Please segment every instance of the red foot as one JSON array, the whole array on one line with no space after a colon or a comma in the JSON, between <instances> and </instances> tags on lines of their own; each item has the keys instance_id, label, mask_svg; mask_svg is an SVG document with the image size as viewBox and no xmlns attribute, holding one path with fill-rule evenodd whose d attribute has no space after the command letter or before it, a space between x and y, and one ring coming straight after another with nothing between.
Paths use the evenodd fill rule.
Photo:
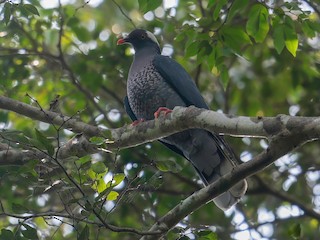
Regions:
<instances>
[{"instance_id":1,"label":"red foot","mask_svg":"<svg viewBox=\"0 0 320 240\"><path fill-rule=\"evenodd\" d=\"M154 113L154 117L157 118L160 116L161 112L165 112L164 113L166 116L167 114L172 112L172 110L165 107L159 107L159 109Z\"/></svg>"},{"instance_id":2,"label":"red foot","mask_svg":"<svg viewBox=\"0 0 320 240\"><path fill-rule=\"evenodd\" d=\"M136 120L130 124L133 126L135 126L139 124L140 123L145 121L146 120L142 118L137 120Z\"/></svg>"}]
</instances>

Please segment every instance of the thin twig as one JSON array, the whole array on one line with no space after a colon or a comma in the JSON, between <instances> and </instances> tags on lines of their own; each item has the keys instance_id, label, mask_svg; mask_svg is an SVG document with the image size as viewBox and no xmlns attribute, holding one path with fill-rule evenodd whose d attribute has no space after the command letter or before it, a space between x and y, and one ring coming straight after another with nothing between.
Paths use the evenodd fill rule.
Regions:
<instances>
[{"instance_id":1,"label":"thin twig","mask_svg":"<svg viewBox=\"0 0 320 240\"><path fill-rule=\"evenodd\" d=\"M271 185L264 182L260 177L256 176L254 176L254 178L259 184L260 185L259 188L263 188L264 189L263 193L268 193L275 197L287 202L288 202L299 207L304 213L310 217L317 219L319 222L320 220L320 213L318 213L315 211L310 207L306 206L306 204L302 202L298 199L297 198L285 193L285 192L274 189Z\"/></svg>"},{"instance_id":2,"label":"thin twig","mask_svg":"<svg viewBox=\"0 0 320 240\"><path fill-rule=\"evenodd\" d=\"M118 8L125 18L127 18L128 21L129 19L129 22L134 26L132 27L136 28L136 26L131 18L127 15L119 4L114 0L111 1L118 7Z\"/></svg>"}]
</instances>

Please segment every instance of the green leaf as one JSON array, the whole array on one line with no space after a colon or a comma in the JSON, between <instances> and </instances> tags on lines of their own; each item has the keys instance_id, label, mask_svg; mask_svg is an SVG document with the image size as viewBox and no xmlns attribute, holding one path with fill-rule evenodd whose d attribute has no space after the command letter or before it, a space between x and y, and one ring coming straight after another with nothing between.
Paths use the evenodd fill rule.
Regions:
<instances>
[{"instance_id":1,"label":"green leaf","mask_svg":"<svg viewBox=\"0 0 320 240\"><path fill-rule=\"evenodd\" d=\"M286 25L284 28L284 31L285 45L287 49L294 57L296 56L296 52L298 48L298 40L297 35L294 29L291 28Z\"/></svg>"},{"instance_id":2,"label":"green leaf","mask_svg":"<svg viewBox=\"0 0 320 240\"><path fill-rule=\"evenodd\" d=\"M30 139L27 137L26 137L24 133L20 131L1 131L0 133L2 138L4 138L6 140L16 142L23 144L27 144L26 145L30 144Z\"/></svg>"},{"instance_id":3,"label":"green leaf","mask_svg":"<svg viewBox=\"0 0 320 240\"><path fill-rule=\"evenodd\" d=\"M33 240L38 239L37 230L34 228L26 224L22 223L22 224L26 229L27 230L23 230L21 231L23 236L28 239L32 239Z\"/></svg>"},{"instance_id":4,"label":"green leaf","mask_svg":"<svg viewBox=\"0 0 320 240\"><path fill-rule=\"evenodd\" d=\"M216 2L216 0L208 0L208 8L212 7Z\"/></svg>"},{"instance_id":5,"label":"green leaf","mask_svg":"<svg viewBox=\"0 0 320 240\"><path fill-rule=\"evenodd\" d=\"M301 224L297 223L295 224L290 227L288 232L289 234L292 238L297 240L301 238L302 234Z\"/></svg>"},{"instance_id":6,"label":"green leaf","mask_svg":"<svg viewBox=\"0 0 320 240\"><path fill-rule=\"evenodd\" d=\"M156 163L156 167L161 171L165 172L169 171L173 172L177 172L181 171L182 167L174 160L170 159L165 159L167 160L158 160L154 163Z\"/></svg>"},{"instance_id":7,"label":"green leaf","mask_svg":"<svg viewBox=\"0 0 320 240\"><path fill-rule=\"evenodd\" d=\"M223 47L221 41L218 41L215 45L215 47L213 47L211 52L209 56L207 56L207 63L210 70L211 71L212 71L214 67L219 65L220 63L221 65L221 58L223 58L222 63L224 63L224 57L222 51Z\"/></svg>"},{"instance_id":8,"label":"green leaf","mask_svg":"<svg viewBox=\"0 0 320 240\"><path fill-rule=\"evenodd\" d=\"M213 13L213 19L216 20L217 20L220 14L221 10L224 5L226 5L227 1L228 0L217 0L219 1L215 1L215 5Z\"/></svg>"},{"instance_id":9,"label":"green leaf","mask_svg":"<svg viewBox=\"0 0 320 240\"><path fill-rule=\"evenodd\" d=\"M240 54L241 54L241 49L244 44L251 44L251 41L249 37L241 28L233 27L223 27L219 33L223 43L225 44L236 52Z\"/></svg>"},{"instance_id":10,"label":"green leaf","mask_svg":"<svg viewBox=\"0 0 320 240\"><path fill-rule=\"evenodd\" d=\"M208 27L208 28L212 27L214 23L213 20L214 19L208 18L200 18L197 22L199 25L200 26L204 28Z\"/></svg>"},{"instance_id":11,"label":"green leaf","mask_svg":"<svg viewBox=\"0 0 320 240\"><path fill-rule=\"evenodd\" d=\"M106 171L106 167L103 162L97 162L93 164L92 164L91 168L93 171L94 172L98 174L103 173Z\"/></svg>"},{"instance_id":12,"label":"green leaf","mask_svg":"<svg viewBox=\"0 0 320 240\"><path fill-rule=\"evenodd\" d=\"M0 114L0 122L7 123L9 118L9 116L8 112L1 111Z\"/></svg>"},{"instance_id":13,"label":"green leaf","mask_svg":"<svg viewBox=\"0 0 320 240\"><path fill-rule=\"evenodd\" d=\"M87 201L84 206L85 210L88 211L92 211L93 207L91 203Z\"/></svg>"},{"instance_id":14,"label":"green leaf","mask_svg":"<svg viewBox=\"0 0 320 240\"><path fill-rule=\"evenodd\" d=\"M93 39L90 38L92 37L90 33L85 27L78 25L77 25L73 27L73 30L79 40L83 42L87 42Z\"/></svg>"},{"instance_id":15,"label":"green leaf","mask_svg":"<svg viewBox=\"0 0 320 240\"><path fill-rule=\"evenodd\" d=\"M143 13L147 13L146 12L154 10L162 4L162 0L138 0L139 4L139 8Z\"/></svg>"},{"instance_id":16,"label":"green leaf","mask_svg":"<svg viewBox=\"0 0 320 240\"><path fill-rule=\"evenodd\" d=\"M267 8L261 4L256 4L254 5L253 5L249 13L249 18L246 25L246 30L248 34L254 38L256 42L263 42L266 36L269 31L269 25L268 16L269 16Z\"/></svg>"},{"instance_id":17,"label":"green leaf","mask_svg":"<svg viewBox=\"0 0 320 240\"><path fill-rule=\"evenodd\" d=\"M11 17L11 4L8 2L7 1L4 5L4 17L5 23L7 26L9 22Z\"/></svg>"},{"instance_id":18,"label":"green leaf","mask_svg":"<svg viewBox=\"0 0 320 240\"><path fill-rule=\"evenodd\" d=\"M115 174L113 177L113 182L114 180L113 186L115 186L122 182L124 180L125 176L123 173L118 173L120 174Z\"/></svg>"},{"instance_id":19,"label":"green leaf","mask_svg":"<svg viewBox=\"0 0 320 240\"><path fill-rule=\"evenodd\" d=\"M225 90L227 86L230 79L229 77L229 73L227 67L224 65L222 65L219 70L220 70L220 78L223 84Z\"/></svg>"},{"instance_id":20,"label":"green leaf","mask_svg":"<svg viewBox=\"0 0 320 240\"><path fill-rule=\"evenodd\" d=\"M308 21L308 25L311 26L309 27L315 31L320 32L320 23L319 25L318 21Z\"/></svg>"},{"instance_id":21,"label":"green leaf","mask_svg":"<svg viewBox=\"0 0 320 240\"><path fill-rule=\"evenodd\" d=\"M2 229L1 232L0 236L0 240L3 240L14 239L14 235L12 231L11 233L11 231L6 229Z\"/></svg>"},{"instance_id":22,"label":"green leaf","mask_svg":"<svg viewBox=\"0 0 320 240\"><path fill-rule=\"evenodd\" d=\"M88 169L86 173L87 173L87 174L92 180L96 179L96 175L97 175L91 168L89 169Z\"/></svg>"},{"instance_id":23,"label":"green leaf","mask_svg":"<svg viewBox=\"0 0 320 240\"><path fill-rule=\"evenodd\" d=\"M164 183L162 175L161 176L160 172L158 172L154 174L151 178L147 180L148 184L149 185L153 187L155 189L157 189Z\"/></svg>"},{"instance_id":24,"label":"green leaf","mask_svg":"<svg viewBox=\"0 0 320 240\"><path fill-rule=\"evenodd\" d=\"M174 39L176 42L180 42L186 38L186 36L185 32L181 31L183 32L178 33Z\"/></svg>"},{"instance_id":25,"label":"green leaf","mask_svg":"<svg viewBox=\"0 0 320 240\"><path fill-rule=\"evenodd\" d=\"M66 25L72 28L76 27L78 26L80 21L79 20L76 16L71 16L73 17L69 17L71 18L67 20Z\"/></svg>"},{"instance_id":26,"label":"green leaf","mask_svg":"<svg viewBox=\"0 0 320 240\"><path fill-rule=\"evenodd\" d=\"M201 231L196 234L199 236L199 240L218 240L218 237L216 233L211 231Z\"/></svg>"},{"instance_id":27,"label":"green leaf","mask_svg":"<svg viewBox=\"0 0 320 240\"><path fill-rule=\"evenodd\" d=\"M25 9L31 13L35 15L41 16L40 15L37 9L34 5L30 4L23 4L24 9Z\"/></svg>"},{"instance_id":28,"label":"green leaf","mask_svg":"<svg viewBox=\"0 0 320 240\"><path fill-rule=\"evenodd\" d=\"M111 191L107 196L107 200L109 201L113 201L117 199L119 195L119 193L115 191Z\"/></svg>"},{"instance_id":29,"label":"green leaf","mask_svg":"<svg viewBox=\"0 0 320 240\"><path fill-rule=\"evenodd\" d=\"M211 54L208 57L207 55L207 60L206 62L208 66L209 70L212 70L216 63L216 55L217 49L215 46L212 50Z\"/></svg>"},{"instance_id":30,"label":"green leaf","mask_svg":"<svg viewBox=\"0 0 320 240\"><path fill-rule=\"evenodd\" d=\"M90 216L90 212L86 210L82 210L80 214L85 217L86 217Z\"/></svg>"},{"instance_id":31,"label":"green leaf","mask_svg":"<svg viewBox=\"0 0 320 240\"><path fill-rule=\"evenodd\" d=\"M87 224L81 232L78 238L78 240L88 240L89 238L89 228Z\"/></svg>"},{"instance_id":32,"label":"green leaf","mask_svg":"<svg viewBox=\"0 0 320 240\"><path fill-rule=\"evenodd\" d=\"M29 211L29 209L22 205L14 203L12 203L12 211L15 213L28 213Z\"/></svg>"},{"instance_id":33,"label":"green leaf","mask_svg":"<svg viewBox=\"0 0 320 240\"><path fill-rule=\"evenodd\" d=\"M313 29L312 28L310 25L310 21L308 20L304 20L303 22L302 20L301 26L303 31L306 36L312 38L316 36L316 31Z\"/></svg>"},{"instance_id":34,"label":"green leaf","mask_svg":"<svg viewBox=\"0 0 320 240\"><path fill-rule=\"evenodd\" d=\"M249 0L234 0L230 9L228 13L228 16L227 21L230 22L236 14L247 8L247 5Z\"/></svg>"},{"instance_id":35,"label":"green leaf","mask_svg":"<svg viewBox=\"0 0 320 240\"><path fill-rule=\"evenodd\" d=\"M192 42L189 46L187 46L185 54L186 57L190 57L196 55L199 51L199 42L197 41Z\"/></svg>"},{"instance_id":36,"label":"green leaf","mask_svg":"<svg viewBox=\"0 0 320 240\"><path fill-rule=\"evenodd\" d=\"M211 46L209 41L207 40L202 40L199 45L199 47L200 51L204 53L205 55L209 55L210 54L212 50L212 46Z\"/></svg>"},{"instance_id":37,"label":"green leaf","mask_svg":"<svg viewBox=\"0 0 320 240\"><path fill-rule=\"evenodd\" d=\"M199 47L200 50L197 55L197 64L200 64L206 61L208 56L210 56L210 52L211 53L213 49L212 47L207 40L204 40L200 42Z\"/></svg>"},{"instance_id":38,"label":"green leaf","mask_svg":"<svg viewBox=\"0 0 320 240\"><path fill-rule=\"evenodd\" d=\"M91 161L91 156L86 156L82 157L76 160L76 163L80 165L83 165Z\"/></svg>"},{"instance_id":39,"label":"green leaf","mask_svg":"<svg viewBox=\"0 0 320 240\"><path fill-rule=\"evenodd\" d=\"M278 24L274 26L273 33L273 38L274 46L278 54L280 54L285 46L284 32L284 28L283 25Z\"/></svg>"},{"instance_id":40,"label":"green leaf","mask_svg":"<svg viewBox=\"0 0 320 240\"><path fill-rule=\"evenodd\" d=\"M170 167L164 162L166 161L157 161L156 163L156 167L161 171L165 172L170 171Z\"/></svg>"},{"instance_id":41,"label":"green leaf","mask_svg":"<svg viewBox=\"0 0 320 240\"><path fill-rule=\"evenodd\" d=\"M103 145L106 141L106 139L102 137L92 137L88 140L93 144L96 145L100 146L98 145Z\"/></svg>"},{"instance_id":42,"label":"green leaf","mask_svg":"<svg viewBox=\"0 0 320 240\"><path fill-rule=\"evenodd\" d=\"M98 193L100 193L106 190L107 189L107 185L104 180L103 178L100 179L96 182L98 183L93 184L92 188L93 187Z\"/></svg>"},{"instance_id":43,"label":"green leaf","mask_svg":"<svg viewBox=\"0 0 320 240\"><path fill-rule=\"evenodd\" d=\"M54 152L54 148L53 146L47 137L44 136L42 132L41 132L37 129L35 129L36 137L39 142L47 151L50 156L53 156Z\"/></svg>"}]
</instances>

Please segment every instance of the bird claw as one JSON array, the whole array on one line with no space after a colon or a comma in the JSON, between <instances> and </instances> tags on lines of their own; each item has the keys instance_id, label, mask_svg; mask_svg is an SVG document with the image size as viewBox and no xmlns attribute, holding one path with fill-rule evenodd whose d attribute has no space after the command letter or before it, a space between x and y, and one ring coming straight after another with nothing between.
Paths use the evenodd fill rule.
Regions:
<instances>
[{"instance_id":1,"label":"bird claw","mask_svg":"<svg viewBox=\"0 0 320 240\"><path fill-rule=\"evenodd\" d=\"M165 112L164 113L166 116L167 114L172 112L172 110L165 107L159 107L157 111L154 113L154 117L157 118L160 116L161 112Z\"/></svg>"},{"instance_id":2,"label":"bird claw","mask_svg":"<svg viewBox=\"0 0 320 240\"><path fill-rule=\"evenodd\" d=\"M132 126L136 126L140 123L145 121L146 120L142 118L137 120L136 120L131 123Z\"/></svg>"}]
</instances>

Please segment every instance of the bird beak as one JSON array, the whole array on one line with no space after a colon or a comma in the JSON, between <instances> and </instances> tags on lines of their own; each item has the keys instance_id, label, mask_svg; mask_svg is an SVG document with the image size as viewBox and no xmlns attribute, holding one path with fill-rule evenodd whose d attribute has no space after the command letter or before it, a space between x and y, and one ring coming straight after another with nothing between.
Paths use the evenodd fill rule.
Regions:
<instances>
[{"instance_id":1,"label":"bird beak","mask_svg":"<svg viewBox=\"0 0 320 240\"><path fill-rule=\"evenodd\" d=\"M121 45L126 43L127 42L125 38L119 38L117 41L117 45Z\"/></svg>"},{"instance_id":2,"label":"bird beak","mask_svg":"<svg viewBox=\"0 0 320 240\"><path fill-rule=\"evenodd\" d=\"M122 34L118 36L117 45L120 45L125 44L130 42L128 36L128 34Z\"/></svg>"}]
</instances>

